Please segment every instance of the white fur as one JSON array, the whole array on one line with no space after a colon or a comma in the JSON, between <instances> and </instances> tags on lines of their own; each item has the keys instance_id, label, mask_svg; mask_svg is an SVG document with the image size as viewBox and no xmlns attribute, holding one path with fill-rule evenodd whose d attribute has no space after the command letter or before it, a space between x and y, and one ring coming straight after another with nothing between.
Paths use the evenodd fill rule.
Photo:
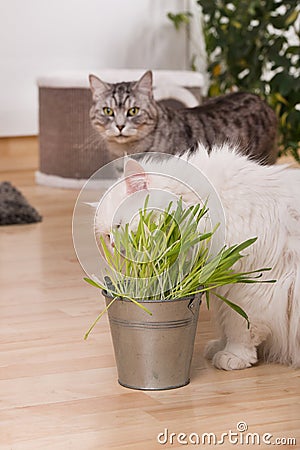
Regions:
<instances>
[{"instance_id":1,"label":"white fur","mask_svg":"<svg viewBox=\"0 0 300 450\"><path fill-rule=\"evenodd\" d=\"M247 250L248 256L239 263L238 270L249 270L264 267L272 267L271 271L265 273L263 279L276 279L277 283L233 285L221 288L218 292L242 307L248 314L251 325L248 331L246 321L217 298L210 303L220 332L220 339L209 343L206 349L206 355L216 367L227 370L247 368L258 361L257 351L265 360L300 367L300 170L281 165L273 166L261 166L225 145L221 148L214 148L210 155L200 146L199 151L192 155L189 161L203 172L214 186L222 202L226 217L226 243L230 245L241 242L253 236L258 236L257 242ZM112 212L126 195L126 188L122 183L107 198L104 206L106 210L105 223L98 214L96 221L98 231L103 232L110 227ZM179 192L183 187L172 181L167 185L160 186L183 195L183 199L188 202L194 201L189 192ZM170 163L170 171L180 178L175 162ZM132 211L128 211L129 216L138 208L136 203L132 205ZM149 176L148 181L150 187L156 181ZM145 197L147 191L141 191L141 196Z\"/></svg>"}]
</instances>

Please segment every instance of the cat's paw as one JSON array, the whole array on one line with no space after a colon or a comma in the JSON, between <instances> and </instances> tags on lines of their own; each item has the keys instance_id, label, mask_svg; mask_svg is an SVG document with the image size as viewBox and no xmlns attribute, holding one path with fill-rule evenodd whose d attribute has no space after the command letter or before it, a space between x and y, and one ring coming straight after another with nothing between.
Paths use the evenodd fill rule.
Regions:
<instances>
[{"instance_id":1,"label":"cat's paw","mask_svg":"<svg viewBox=\"0 0 300 450\"><path fill-rule=\"evenodd\" d=\"M225 342L221 339L217 339L215 340L210 340L205 347L204 352L204 357L209 360L212 360L215 354L220 351L224 349L225 345Z\"/></svg>"},{"instance_id":2,"label":"cat's paw","mask_svg":"<svg viewBox=\"0 0 300 450\"><path fill-rule=\"evenodd\" d=\"M223 350L216 353L211 361L216 368L226 370L239 370L251 367L254 363L258 362L256 357L247 358L236 355L228 351Z\"/></svg>"}]
</instances>

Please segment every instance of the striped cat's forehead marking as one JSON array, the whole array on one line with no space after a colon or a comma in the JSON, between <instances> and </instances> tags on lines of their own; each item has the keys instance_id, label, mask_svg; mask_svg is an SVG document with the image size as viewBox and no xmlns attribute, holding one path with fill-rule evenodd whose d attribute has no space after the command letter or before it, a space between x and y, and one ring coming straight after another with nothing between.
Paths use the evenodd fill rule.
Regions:
<instances>
[{"instance_id":1,"label":"striped cat's forehead marking","mask_svg":"<svg viewBox=\"0 0 300 450\"><path fill-rule=\"evenodd\" d=\"M119 107L124 101L130 94L129 86L125 84L116 84L113 89L112 92L112 96L116 102L116 103Z\"/></svg>"},{"instance_id":2,"label":"striped cat's forehead marking","mask_svg":"<svg viewBox=\"0 0 300 450\"><path fill-rule=\"evenodd\" d=\"M120 108L125 105L128 105L130 101L132 94L131 84L129 83L123 83L121 84L117 84L113 85L113 88L111 94L112 99L115 107L119 107Z\"/></svg>"},{"instance_id":3,"label":"striped cat's forehead marking","mask_svg":"<svg viewBox=\"0 0 300 450\"><path fill-rule=\"evenodd\" d=\"M118 83L113 85L112 94L113 95L117 94L122 95L125 93L129 94L131 91L131 87L130 89L131 84L129 83Z\"/></svg>"},{"instance_id":4,"label":"striped cat's forehead marking","mask_svg":"<svg viewBox=\"0 0 300 450\"><path fill-rule=\"evenodd\" d=\"M121 108L121 107L126 105L126 104L130 98L130 96L129 94L125 96L127 97L115 95L112 96L113 103L114 101L114 106L117 107Z\"/></svg>"}]
</instances>

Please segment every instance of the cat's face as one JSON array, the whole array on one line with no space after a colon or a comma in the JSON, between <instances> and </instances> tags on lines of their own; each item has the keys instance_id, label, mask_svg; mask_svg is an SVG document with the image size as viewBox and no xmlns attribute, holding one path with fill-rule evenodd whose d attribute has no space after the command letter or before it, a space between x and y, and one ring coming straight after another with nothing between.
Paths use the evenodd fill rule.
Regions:
<instances>
[{"instance_id":1,"label":"cat's face","mask_svg":"<svg viewBox=\"0 0 300 450\"><path fill-rule=\"evenodd\" d=\"M114 245L113 236L113 229L129 223L131 231L135 231L138 223L138 210L143 206L148 193L149 179L142 166L130 158L124 167L124 175L103 197L99 204L94 205L98 207L95 218L95 225L96 241L101 234L111 252ZM132 193L135 196L131 199Z\"/></svg>"},{"instance_id":2,"label":"cat's face","mask_svg":"<svg viewBox=\"0 0 300 450\"><path fill-rule=\"evenodd\" d=\"M148 70L139 81L133 82L124 82L112 84L104 82L92 74L89 78L93 97L93 105L90 112L91 122L105 140L112 141L122 144L131 142L142 139L154 128L157 118L157 111L152 93L152 73Z\"/></svg>"}]
</instances>

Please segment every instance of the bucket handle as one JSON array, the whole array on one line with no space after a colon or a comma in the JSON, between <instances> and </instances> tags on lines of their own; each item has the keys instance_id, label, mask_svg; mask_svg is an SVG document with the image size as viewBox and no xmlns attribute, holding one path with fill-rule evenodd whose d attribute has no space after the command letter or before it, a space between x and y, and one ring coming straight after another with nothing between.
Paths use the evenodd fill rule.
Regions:
<instances>
[{"instance_id":1,"label":"bucket handle","mask_svg":"<svg viewBox=\"0 0 300 450\"><path fill-rule=\"evenodd\" d=\"M201 299L202 293L200 294L196 294L194 298L192 298L188 305L188 309L192 312L193 316L195 313L195 309L197 305L198 300L199 302L199 307L201 304Z\"/></svg>"}]
</instances>

